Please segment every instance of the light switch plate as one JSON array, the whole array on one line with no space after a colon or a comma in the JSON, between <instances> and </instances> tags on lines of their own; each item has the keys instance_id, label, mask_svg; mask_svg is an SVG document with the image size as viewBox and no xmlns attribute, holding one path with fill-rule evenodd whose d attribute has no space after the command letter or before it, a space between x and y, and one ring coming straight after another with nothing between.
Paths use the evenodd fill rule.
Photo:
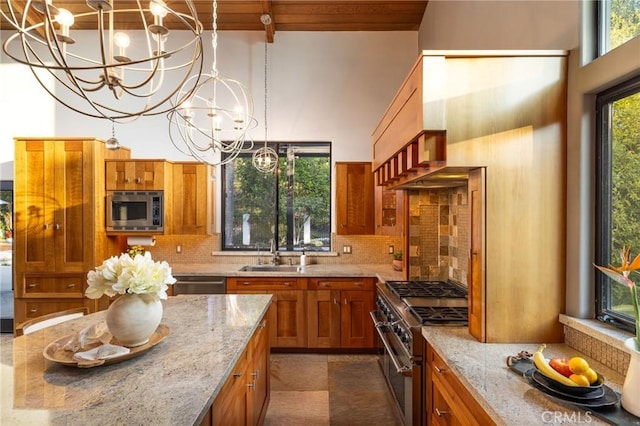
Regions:
<instances>
[{"instance_id":1,"label":"light switch plate","mask_svg":"<svg viewBox=\"0 0 640 426\"><path fill-rule=\"evenodd\" d=\"M349 245L344 245L343 248L343 254L351 254L352 250L352 247Z\"/></svg>"},{"instance_id":2,"label":"light switch plate","mask_svg":"<svg viewBox=\"0 0 640 426\"><path fill-rule=\"evenodd\" d=\"M395 250L393 245L389 245L388 248L388 252L389 254L393 254L395 251Z\"/></svg>"}]
</instances>

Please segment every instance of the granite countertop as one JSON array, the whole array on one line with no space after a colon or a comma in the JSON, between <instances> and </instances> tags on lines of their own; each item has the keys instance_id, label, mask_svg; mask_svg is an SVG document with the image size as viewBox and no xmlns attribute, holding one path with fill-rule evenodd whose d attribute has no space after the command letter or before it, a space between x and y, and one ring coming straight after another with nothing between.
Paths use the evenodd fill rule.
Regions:
<instances>
[{"instance_id":1,"label":"granite countertop","mask_svg":"<svg viewBox=\"0 0 640 426\"><path fill-rule=\"evenodd\" d=\"M532 353L536 351L539 345L528 343L481 343L469 334L466 327L423 327L422 332L423 336L454 372L462 383L497 423L509 426L558 423L567 424L607 424L586 411L577 410L550 397L529 385L524 378L511 370L506 364L507 357L525 350ZM624 376L595 361L564 344L548 344L544 354L549 358L555 357L568 358L575 356L583 356L594 369L604 376L607 385L617 392L621 391Z\"/></svg>"},{"instance_id":2,"label":"granite countertop","mask_svg":"<svg viewBox=\"0 0 640 426\"><path fill-rule=\"evenodd\" d=\"M293 276L310 277L378 277L384 281L391 280L403 280L403 272L394 271L391 264L313 264L302 267L299 272L285 270L272 272L255 271L247 272L239 270L246 264L228 264L212 263L210 264L171 264L173 275L213 275L229 277L242 276L248 277L261 276L278 276L289 277Z\"/></svg>"},{"instance_id":3,"label":"granite countertop","mask_svg":"<svg viewBox=\"0 0 640 426\"><path fill-rule=\"evenodd\" d=\"M45 360L42 351L50 342L103 320L107 313L102 311L13 339L13 364L1 366L2 390L0 424L38 425L42 424L70 426L95 424L106 425L185 425L198 424L214 400L265 313L270 303L272 295L208 295L186 296L182 295L163 300L164 312L162 322L172 330L165 340L142 355L119 363L86 369L65 366Z\"/></svg>"}]
</instances>

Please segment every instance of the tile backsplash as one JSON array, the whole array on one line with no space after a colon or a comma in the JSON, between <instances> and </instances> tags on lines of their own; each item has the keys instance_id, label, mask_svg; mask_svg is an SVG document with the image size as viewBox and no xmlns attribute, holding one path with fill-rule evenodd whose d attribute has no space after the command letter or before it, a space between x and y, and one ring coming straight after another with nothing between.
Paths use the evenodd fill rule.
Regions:
<instances>
[{"instance_id":1,"label":"tile backsplash","mask_svg":"<svg viewBox=\"0 0 640 426\"><path fill-rule=\"evenodd\" d=\"M157 236L155 246L146 248L152 253L154 259L164 260L172 264L201 264L205 263L234 264L256 264L258 255L243 253L220 252L220 233L208 236L182 235L165 235ZM402 237L397 237L370 235L343 235L331 234L333 253L307 253L307 260L315 264L391 264L392 258L388 252L388 248L391 244L398 249L402 247ZM341 248L346 245L351 246L351 254L344 254ZM299 252L291 255L293 261L297 264ZM266 251L262 253L263 261L270 254ZM177 246L180 246L181 253L177 253ZM286 251L281 257L287 258Z\"/></svg>"},{"instance_id":2,"label":"tile backsplash","mask_svg":"<svg viewBox=\"0 0 640 426\"><path fill-rule=\"evenodd\" d=\"M467 186L461 187L414 191L409 191L409 279L445 280L449 278L467 285L468 256L469 248L469 228Z\"/></svg>"}]
</instances>

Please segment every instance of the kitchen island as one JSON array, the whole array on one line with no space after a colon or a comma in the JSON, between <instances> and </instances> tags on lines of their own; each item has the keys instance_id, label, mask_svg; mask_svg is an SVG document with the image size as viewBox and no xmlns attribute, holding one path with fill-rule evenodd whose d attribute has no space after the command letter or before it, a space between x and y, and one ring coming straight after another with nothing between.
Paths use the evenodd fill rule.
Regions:
<instances>
[{"instance_id":1,"label":"kitchen island","mask_svg":"<svg viewBox=\"0 0 640 426\"><path fill-rule=\"evenodd\" d=\"M261 325L271 301L271 295L206 295L200 296L177 296L163 302L164 312L162 323L170 328L170 333L163 341L140 356L114 364L84 369L60 365L44 359L42 351L51 342L103 320L107 312L103 311L57 325L13 339L13 365L2 364L1 376L2 386L0 423L6 425L151 425L197 425L210 415L210 408L240 359L246 355L245 349Z\"/></svg>"}]
</instances>

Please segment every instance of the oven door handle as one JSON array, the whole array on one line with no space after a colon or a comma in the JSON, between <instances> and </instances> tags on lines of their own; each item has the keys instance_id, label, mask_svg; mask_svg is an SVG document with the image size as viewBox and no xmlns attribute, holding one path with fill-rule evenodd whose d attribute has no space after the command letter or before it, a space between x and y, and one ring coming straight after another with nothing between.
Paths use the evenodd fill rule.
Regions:
<instances>
[{"instance_id":1,"label":"oven door handle","mask_svg":"<svg viewBox=\"0 0 640 426\"><path fill-rule=\"evenodd\" d=\"M411 377L412 375L412 366L403 365L397 358L386 338L380 328L387 326L383 323L378 321L376 317L376 311L370 311L370 315L374 323L377 332L380 337L383 344L395 368L397 373L404 375L402 376Z\"/></svg>"}]
</instances>

